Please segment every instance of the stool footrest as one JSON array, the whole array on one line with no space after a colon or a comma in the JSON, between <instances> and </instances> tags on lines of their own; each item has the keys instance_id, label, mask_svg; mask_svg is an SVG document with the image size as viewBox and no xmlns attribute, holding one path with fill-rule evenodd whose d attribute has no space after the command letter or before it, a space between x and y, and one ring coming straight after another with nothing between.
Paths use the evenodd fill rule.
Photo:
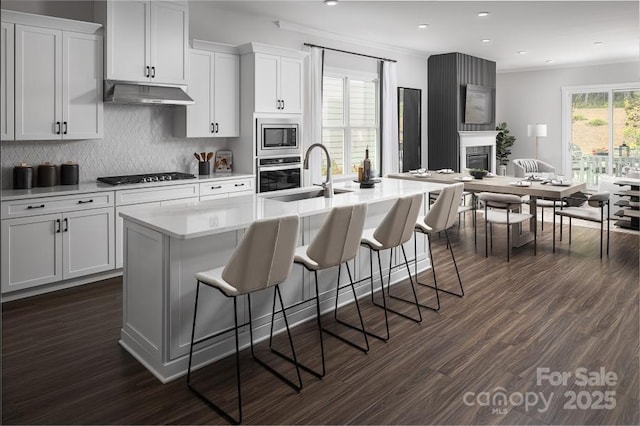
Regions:
<instances>
[{"instance_id":1,"label":"stool footrest","mask_svg":"<svg viewBox=\"0 0 640 426\"><path fill-rule=\"evenodd\" d=\"M457 293L440 288L441 287L436 288L435 286L428 284L422 283L418 281L416 281L419 285L433 289L438 291L439 292L447 293L448 294L461 298L465 295L463 294Z\"/></svg>"}]
</instances>

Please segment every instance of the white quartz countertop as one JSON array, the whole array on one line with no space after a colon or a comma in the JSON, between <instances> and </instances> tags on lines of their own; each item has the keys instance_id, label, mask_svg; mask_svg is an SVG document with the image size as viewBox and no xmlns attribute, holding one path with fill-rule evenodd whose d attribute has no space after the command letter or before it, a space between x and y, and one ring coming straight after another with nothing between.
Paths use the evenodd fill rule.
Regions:
<instances>
[{"instance_id":1,"label":"white quartz countertop","mask_svg":"<svg viewBox=\"0 0 640 426\"><path fill-rule=\"evenodd\" d=\"M145 188L150 188L216 181L243 178L255 178L254 174L240 173L231 172L233 173L217 173L206 176L197 176L193 179L189 179L159 182L135 184L115 185L110 185L99 182L86 182L75 185L59 185L51 187L36 187L29 189L6 189L1 191L1 201L9 201L40 197L72 195L96 192L109 191L115 191Z\"/></svg>"},{"instance_id":2,"label":"white quartz countertop","mask_svg":"<svg viewBox=\"0 0 640 426\"><path fill-rule=\"evenodd\" d=\"M119 214L125 219L157 231L176 239L191 239L246 228L256 220L296 214L302 217L324 213L334 207L364 203L374 203L394 199L400 196L418 193L425 193L443 188L445 184L382 178L380 183L369 189L360 189L357 182L345 182L335 183L333 187L354 191L348 193L336 194L333 199L321 197L297 201L285 202L268 199L276 193L247 195L193 203L186 205L180 205L144 208L133 212ZM293 190L278 191L278 195L305 191L312 188L302 188Z\"/></svg>"}]
</instances>

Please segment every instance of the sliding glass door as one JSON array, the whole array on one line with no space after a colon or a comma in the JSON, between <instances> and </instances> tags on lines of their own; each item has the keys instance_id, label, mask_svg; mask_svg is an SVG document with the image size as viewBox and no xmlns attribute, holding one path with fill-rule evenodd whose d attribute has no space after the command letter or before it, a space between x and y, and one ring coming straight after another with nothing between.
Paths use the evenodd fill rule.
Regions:
<instances>
[{"instance_id":1,"label":"sliding glass door","mask_svg":"<svg viewBox=\"0 0 640 426\"><path fill-rule=\"evenodd\" d=\"M569 152L566 165L574 180L585 181L590 188L598 187L599 176L603 174L621 176L626 167L640 167L640 87L623 86L609 86L567 88L563 89L563 118L566 131L564 140L566 152Z\"/></svg>"}]
</instances>

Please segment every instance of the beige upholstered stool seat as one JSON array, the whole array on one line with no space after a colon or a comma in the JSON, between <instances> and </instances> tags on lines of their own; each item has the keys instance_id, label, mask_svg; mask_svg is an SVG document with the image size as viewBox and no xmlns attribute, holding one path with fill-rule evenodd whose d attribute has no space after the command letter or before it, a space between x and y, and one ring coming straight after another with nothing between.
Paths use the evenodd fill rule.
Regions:
<instances>
[{"instance_id":1,"label":"beige upholstered stool seat","mask_svg":"<svg viewBox=\"0 0 640 426\"><path fill-rule=\"evenodd\" d=\"M449 238L448 231L454 224L456 216L460 211L460 201L463 194L464 183L457 183L448 186L441 190L435 201L431 206L426 216L417 219L414 224L414 232L421 233L428 235L428 245L433 281L433 285L420 282L418 278L417 261L415 267L416 282L421 285L434 289L436 297L436 307L425 306L431 309L438 311L440 308L440 302L439 293L442 292L459 297L464 297L464 291L451 243ZM432 249L432 240L433 235L440 232L444 232L456 273L460 290L459 293L442 289L438 287L435 264ZM417 253L417 244L415 248Z\"/></svg>"},{"instance_id":2,"label":"beige upholstered stool seat","mask_svg":"<svg viewBox=\"0 0 640 426\"><path fill-rule=\"evenodd\" d=\"M294 253L299 231L299 218L296 214L279 218L260 220L251 224L234 250L226 265L194 274L197 281L196 287L192 330L190 344L187 375L187 386L192 392L214 410L232 423L242 423L242 407L239 347L239 327L248 326L252 358L263 367L297 391L303 387L294 346L279 287L287 278L292 270ZM201 284L217 289L225 296L232 298L234 321L237 394L238 417L235 418L193 386L191 382L193 353L195 345L214 338L231 331L231 329L196 339L195 336ZM297 383L293 382L257 357L254 352L252 318L251 293L267 289L274 287L274 295L272 321L272 332L277 296L283 308L282 312L297 375ZM238 324L237 296L247 296L248 323Z\"/></svg>"},{"instance_id":3,"label":"beige upholstered stool seat","mask_svg":"<svg viewBox=\"0 0 640 426\"><path fill-rule=\"evenodd\" d=\"M295 263L303 265L306 269L314 273L315 281L315 296L311 299L316 301L317 322L319 334L322 365L322 370L319 372L302 363L297 363L299 367L319 378L323 377L326 372L323 332L331 335L364 352L369 351L369 344L348 262L354 259L357 254L367 212L367 204L358 204L332 208L310 244L296 248L293 259ZM351 341L339 334L322 326L320 306L320 294L318 286L318 271L330 268L338 265L338 270L335 296L334 319L339 323L362 333L365 345L361 346ZM359 317L359 327L338 319L338 300L340 285L341 266L346 265L355 306ZM297 362L281 353L275 352L285 359L291 362Z\"/></svg>"},{"instance_id":4,"label":"beige upholstered stool seat","mask_svg":"<svg viewBox=\"0 0 640 426\"><path fill-rule=\"evenodd\" d=\"M388 340L390 336L387 310L413 321L422 322L422 317L413 281L404 248L404 244L411 238L414 224L422 207L424 197L422 193L412 195L399 197L376 228L364 230L360 240L360 244L369 248L370 254L370 268L371 300L373 304L384 309L386 332L384 337L374 333L370 332L368 334L384 341ZM390 292L390 285L393 251L397 247L401 247L414 298L413 302L399 297L392 296ZM381 250L390 249L389 276L387 280L387 295L391 298L414 304L417 310L417 319L387 306L380 255ZM373 272L373 251L377 252L380 278L382 305L375 302L374 295Z\"/></svg>"}]
</instances>

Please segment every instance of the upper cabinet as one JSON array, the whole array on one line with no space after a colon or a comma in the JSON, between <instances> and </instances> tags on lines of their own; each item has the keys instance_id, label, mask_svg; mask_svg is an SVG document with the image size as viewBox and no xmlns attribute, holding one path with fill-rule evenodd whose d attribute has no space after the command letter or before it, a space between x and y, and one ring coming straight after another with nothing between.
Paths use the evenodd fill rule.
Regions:
<instances>
[{"instance_id":1,"label":"upper cabinet","mask_svg":"<svg viewBox=\"0 0 640 426\"><path fill-rule=\"evenodd\" d=\"M99 33L101 25L96 24L13 12L3 11L2 18L15 24L15 41L14 48L15 60L14 136L16 140L46 140L103 138L102 69L102 37ZM3 112L3 134L6 119Z\"/></svg>"},{"instance_id":2,"label":"upper cabinet","mask_svg":"<svg viewBox=\"0 0 640 426\"><path fill-rule=\"evenodd\" d=\"M0 140L14 140L14 24L11 23L1 22L0 45L0 78L1 82L0 91Z\"/></svg>"},{"instance_id":3,"label":"upper cabinet","mask_svg":"<svg viewBox=\"0 0 640 426\"><path fill-rule=\"evenodd\" d=\"M174 128L177 136L190 137L239 137L239 75L240 71L239 56L228 51L235 50L229 47L226 51L214 51L195 49L190 50L190 70L188 84L188 93L194 99L195 104L175 109L176 119ZM194 40L194 45L203 45L207 48L216 44Z\"/></svg>"},{"instance_id":4,"label":"upper cabinet","mask_svg":"<svg viewBox=\"0 0 640 426\"><path fill-rule=\"evenodd\" d=\"M95 3L96 19L106 26L106 79L124 81L187 85L188 43L188 2L175 2L131 0L132 1L108 1L104 3Z\"/></svg>"},{"instance_id":5,"label":"upper cabinet","mask_svg":"<svg viewBox=\"0 0 640 426\"><path fill-rule=\"evenodd\" d=\"M242 85L243 91L247 90L247 96L243 95L243 100L253 98L254 112L267 113L302 113L303 107L303 91L302 86L303 60L305 53L300 51L263 45L255 43L241 46L242 58Z\"/></svg>"}]
</instances>

